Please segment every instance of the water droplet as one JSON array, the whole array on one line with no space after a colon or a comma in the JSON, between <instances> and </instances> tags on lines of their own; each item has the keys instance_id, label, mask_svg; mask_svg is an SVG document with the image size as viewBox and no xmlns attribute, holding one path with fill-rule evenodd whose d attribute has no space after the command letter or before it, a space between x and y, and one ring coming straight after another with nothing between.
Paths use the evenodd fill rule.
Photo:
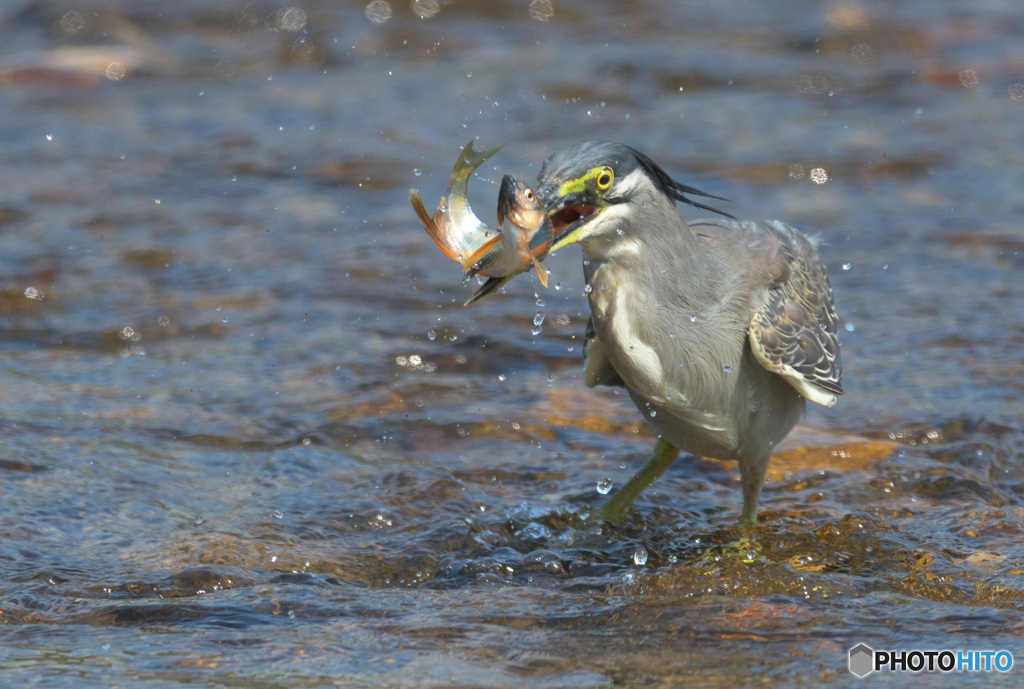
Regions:
<instances>
[{"instance_id":1,"label":"water droplet","mask_svg":"<svg viewBox=\"0 0 1024 689\"><path fill-rule=\"evenodd\" d=\"M384 513L375 513L368 522L370 527L381 529L393 526L393 520Z\"/></svg>"},{"instance_id":2,"label":"water droplet","mask_svg":"<svg viewBox=\"0 0 1024 689\"><path fill-rule=\"evenodd\" d=\"M531 0L528 6L528 12L530 17L535 20L543 22L548 21L554 16L554 9L552 0Z\"/></svg>"},{"instance_id":3,"label":"water droplet","mask_svg":"<svg viewBox=\"0 0 1024 689\"><path fill-rule=\"evenodd\" d=\"M612 489L614 484L611 478L606 477L598 481L596 485L596 489L599 494L603 495L607 495Z\"/></svg>"},{"instance_id":4,"label":"water droplet","mask_svg":"<svg viewBox=\"0 0 1024 689\"><path fill-rule=\"evenodd\" d=\"M422 175L422 169L421 169L417 167L413 169L413 172L414 176L418 177Z\"/></svg>"},{"instance_id":5,"label":"water droplet","mask_svg":"<svg viewBox=\"0 0 1024 689\"><path fill-rule=\"evenodd\" d=\"M853 332L855 330L855 326L853 322L847 322L845 325L845 329L849 332Z\"/></svg>"},{"instance_id":6,"label":"water droplet","mask_svg":"<svg viewBox=\"0 0 1024 689\"><path fill-rule=\"evenodd\" d=\"M60 21L60 28L65 34L72 35L80 32L85 26L85 21L83 16L80 12L72 10L64 14Z\"/></svg>"},{"instance_id":7,"label":"water droplet","mask_svg":"<svg viewBox=\"0 0 1024 689\"><path fill-rule=\"evenodd\" d=\"M119 338L124 341L138 341L142 339L142 335L131 326L124 326L119 333Z\"/></svg>"},{"instance_id":8,"label":"water droplet","mask_svg":"<svg viewBox=\"0 0 1024 689\"><path fill-rule=\"evenodd\" d=\"M278 519L282 519L284 516L283 512L279 510L274 510L272 513L273 518Z\"/></svg>"},{"instance_id":9,"label":"water droplet","mask_svg":"<svg viewBox=\"0 0 1024 689\"><path fill-rule=\"evenodd\" d=\"M650 417L653 418L657 416L657 411L655 410L651 410L649 414Z\"/></svg>"},{"instance_id":10,"label":"water droplet","mask_svg":"<svg viewBox=\"0 0 1024 689\"><path fill-rule=\"evenodd\" d=\"M675 339L676 337L676 333L674 332L670 332L669 334L669 338L671 339Z\"/></svg>"},{"instance_id":11,"label":"water droplet","mask_svg":"<svg viewBox=\"0 0 1024 689\"><path fill-rule=\"evenodd\" d=\"M126 70L123 64L118 61L113 61L106 66L105 74L110 81L117 81L123 79L126 74ZM199 96L203 96L203 92L200 92Z\"/></svg>"},{"instance_id":12,"label":"water droplet","mask_svg":"<svg viewBox=\"0 0 1024 689\"><path fill-rule=\"evenodd\" d=\"M813 182L820 185L826 183L829 179L826 170L823 168L815 168L811 170L810 177Z\"/></svg>"},{"instance_id":13,"label":"water droplet","mask_svg":"<svg viewBox=\"0 0 1024 689\"><path fill-rule=\"evenodd\" d=\"M1024 83L1014 83L1007 89L1012 100L1017 102L1024 101Z\"/></svg>"},{"instance_id":14,"label":"water droplet","mask_svg":"<svg viewBox=\"0 0 1024 689\"><path fill-rule=\"evenodd\" d=\"M542 325L545 319L545 314L542 312L537 312L533 319L533 323L536 327Z\"/></svg>"},{"instance_id":15,"label":"water droplet","mask_svg":"<svg viewBox=\"0 0 1024 689\"><path fill-rule=\"evenodd\" d=\"M749 550L746 555L746 559L751 561L755 559L757 555L756 551L753 550Z\"/></svg>"},{"instance_id":16,"label":"water droplet","mask_svg":"<svg viewBox=\"0 0 1024 689\"><path fill-rule=\"evenodd\" d=\"M384 24L392 18L393 12L390 3L385 0L373 0L366 6L365 13L366 17L372 22L378 24Z\"/></svg>"},{"instance_id":17,"label":"water droplet","mask_svg":"<svg viewBox=\"0 0 1024 689\"><path fill-rule=\"evenodd\" d=\"M539 307L544 307L545 305L545 300L541 298L538 297L536 300L536 305Z\"/></svg>"},{"instance_id":18,"label":"water droplet","mask_svg":"<svg viewBox=\"0 0 1024 689\"><path fill-rule=\"evenodd\" d=\"M431 329L432 330L428 330L427 337L429 341L433 341L435 340L437 335L435 330Z\"/></svg>"},{"instance_id":19,"label":"water droplet","mask_svg":"<svg viewBox=\"0 0 1024 689\"><path fill-rule=\"evenodd\" d=\"M583 293L585 296L591 294L592 290L592 286L588 283L586 283L583 289Z\"/></svg>"},{"instance_id":20,"label":"water droplet","mask_svg":"<svg viewBox=\"0 0 1024 689\"><path fill-rule=\"evenodd\" d=\"M727 373L727 374L732 372L734 370L733 369L732 365L728 364L727 364L722 367L723 372Z\"/></svg>"},{"instance_id":21,"label":"water droplet","mask_svg":"<svg viewBox=\"0 0 1024 689\"><path fill-rule=\"evenodd\" d=\"M24 291L24 296L29 299L34 300L42 300L45 296L42 290L38 288L33 286L28 286Z\"/></svg>"},{"instance_id":22,"label":"water droplet","mask_svg":"<svg viewBox=\"0 0 1024 689\"><path fill-rule=\"evenodd\" d=\"M696 315L692 315L689 317L691 322L696 322L697 318L697 316Z\"/></svg>"},{"instance_id":23,"label":"water droplet","mask_svg":"<svg viewBox=\"0 0 1024 689\"><path fill-rule=\"evenodd\" d=\"M960 71L959 75L959 79L962 85L967 88L971 88L978 85L980 81L979 77L976 71L972 69L965 69Z\"/></svg>"},{"instance_id":24,"label":"water droplet","mask_svg":"<svg viewBox=\"0 0 1024 689\"><path fill-rule=\"evenodd\" d=\"M46 137L47 141L53 141L53 134L46 134Z\"/></svg>"},{"instance_id":25,"label":"water droplet","mask_svg":"<svg viewBox=\"0 0 1024 689\"><path fill-rule=\"evenodd\" d=\"M412 9L415 14L421 18L425 19L433 17L440 12L441 6L441 0L412 0Z\"/></svg>"},{"instance_id":26,"label":"water droplet","mask_svg":"<svg viewBox=\"0 0 1024 689\"><path fill-rule=\"evenodd\" d=\"M634 552L633 557L634 564L638 566L643 566L647 563L648 557L648 553L645 548L641 546Z\"/></svg>"},{"instance_id":27,"label":"water droplet","mask_svg":"<svg viewBox=\"0 0 1024 689\"><path fill-rule=\"evenodd\" d=\"M625 230L621 228L617 228L615 233L619 236L624 236L625 234Z\"/></svg>"},{"instance_id":28,"label":"water droplet","mask_svg":"<svg viewBox=\"0 0 1024 689\"><path fill-rule=\"evenodd\" d=\"M852 267L850 263L844 263L842 266L842 270L845 271L849 271Z\"/></svg>"},{"instance_id":29,"label":"water droplet","mask_svg":"<svg viewBox=\"0 0 1024 689\"><path fill-rule=\"evenodd\" d=\"M498 379L500 382L504 382L506 379L506 375L504 374L500 374L498 375Z\"/></svg>"},{"instance_id":30,"label":"water droplet","mask_svg":"<svg viewBox=\"0 0 1024 689\"><path fill-rule=\"evenodd\" d=\"M539 326L534 326L531 330L531 334L535 336L539 335L542 331L542 327L538 325Z\"/></svg>"},{"instance_id":31,"label":"water droplet","mask_svg":"<svg viewBox=\"0 0 1024 689\"><path fill-rule=\"evenodd\" d=\"M803 166L798 164L794 164L789 166L788 172L790 179L799 179L803 177L805 173Z\"/></svg>"}]
</instances>

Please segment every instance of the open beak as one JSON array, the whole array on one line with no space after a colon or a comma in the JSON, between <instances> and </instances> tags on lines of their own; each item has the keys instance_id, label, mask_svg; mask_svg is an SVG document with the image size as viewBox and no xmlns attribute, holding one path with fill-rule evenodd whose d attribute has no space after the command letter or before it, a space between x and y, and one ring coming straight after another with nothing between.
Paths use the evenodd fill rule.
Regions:
<instances>
[{"instance_id":1,"label":"open beak","mask_svg":"<svg viewBox=\"0 0 1024 689\"><path fill-rule=\"evenodd\" d=\"M539 198L546 208L553 227L553 239L551 248L552 252L579 240L580 231L590 217L600 211L602 207L585 198L585 194L576 192L559 196L558 187L550 183L542 183L537 192Z\"/></svg>"}]
</instances>

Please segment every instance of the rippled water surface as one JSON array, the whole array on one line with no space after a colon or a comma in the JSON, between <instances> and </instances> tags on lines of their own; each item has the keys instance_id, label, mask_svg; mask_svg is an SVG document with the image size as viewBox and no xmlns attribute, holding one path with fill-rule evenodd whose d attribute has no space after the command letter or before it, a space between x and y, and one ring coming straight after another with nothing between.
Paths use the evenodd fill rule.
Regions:
<instances>
[{"instance_id":1,"label":"rippled water surface","mask_svg":"<svg viewBox=\"0 0 1024 689\"><path fill-rule=\"evenodd\" d=\"M12 686L480 687L873 686L1019 686L1024 659L1024 224L1024 55L1020 9L1012 2L797 3L429 2L39 2L0 2L0 684ZM847 394L833 410L814 409L774 457L749 563L733 552L740 498L735 464L685 457L640 498L623 526L586 529L579 516L640 467L655 438L626 396L582 385L580 354L587 309L576 247L550 259L551 287L522 275L501 294L466 310L458 267L433 247L405 200L411 186L436 199L462 144L508 145L475 176L470 195L486 219L503 172L533 178L546 155L583 137L622 140L648 153L682 180L731 199L735 216L780 218L821 237L842 321ZM1009 674L880 674L858 681L846 669L848 649L861 641L877 649L1009 649L1020 661Z\"/></svg>"}]
</instances>

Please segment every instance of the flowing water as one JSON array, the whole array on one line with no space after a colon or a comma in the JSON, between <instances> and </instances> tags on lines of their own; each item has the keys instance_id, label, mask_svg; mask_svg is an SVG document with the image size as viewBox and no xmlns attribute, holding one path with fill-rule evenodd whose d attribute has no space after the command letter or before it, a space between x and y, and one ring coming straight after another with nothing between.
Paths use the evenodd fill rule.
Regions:
<instances>
[{"instance_id":1,"label":"flowing water","mask_svg":"<svg viewBox=\"0 0 1024 689\"><path fill-rule=\"evenodd\" d=\"M1021 10L1013 2L623 3L578 0L246 3L8 1L0 5L0 685L23 687L453 687L1020 686L1020 672L853 676L847 670L848 648L1009 650L1024 664L1024 201L1024 58ZM619 139L647 152L681 180L730 199L733 215L782 219L821 239L842 322L846 395L833 410L814 409L774 457L748 562L734 551L740 497L735 464L684 457L640 498L625 525L588 530L578 517L641 466L655 438L626 396L582 385L580 354L587 309L576 247L549 259L551 287L521 275L504 292L466 310L458 266L435 249L405 200L412 186L432 205L465 141L508 145L479 171L469 191L485 220L504 172L532 179L546 155L581 138Z\"/></svg>"}]
</instances>

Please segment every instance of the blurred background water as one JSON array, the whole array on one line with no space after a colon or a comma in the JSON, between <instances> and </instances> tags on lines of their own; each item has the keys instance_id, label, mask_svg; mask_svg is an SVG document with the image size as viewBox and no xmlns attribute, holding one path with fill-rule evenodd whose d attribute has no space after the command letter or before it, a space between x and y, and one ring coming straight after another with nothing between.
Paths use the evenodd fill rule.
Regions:
<instances>
[{"instance_id":1,"label":"blurred background water","mask_svg":"<svg viewBox=\"0 0 1024 689\"><path fill-rule=\"evenodd\" d=\"M1023 225L1024 15L1014 1L629 3L574 0L360 2L8 1L0 4L0 684L9 686L506 687L840 686L857 682L846 668L849 647L1024 650L1024 375ZM833 410L814 409L777 455L763 497L755 563L715 557L735 536L739 480L734 464L683 458L642 497L622 527L586 531L577 516L644 462L654 437L626 396L582 385L580 345L587 314L577 248L549 259L551 287L521 275L503 293L467 310L458 268L434 247L407 205L409 187L438 198L461 145L507 145L473 179L470 196L484 219L506 171L531 179L550 153L582 138L618 139L648 153L681 180L733 200L726 210L743 218L779 218L821 238L842 321L846 395ZM1017 668L1007 674L914 675L916 686L1018 686ZM897 686L907 675L878 674L874 685Z\"/></svg>"}]
</instances>

